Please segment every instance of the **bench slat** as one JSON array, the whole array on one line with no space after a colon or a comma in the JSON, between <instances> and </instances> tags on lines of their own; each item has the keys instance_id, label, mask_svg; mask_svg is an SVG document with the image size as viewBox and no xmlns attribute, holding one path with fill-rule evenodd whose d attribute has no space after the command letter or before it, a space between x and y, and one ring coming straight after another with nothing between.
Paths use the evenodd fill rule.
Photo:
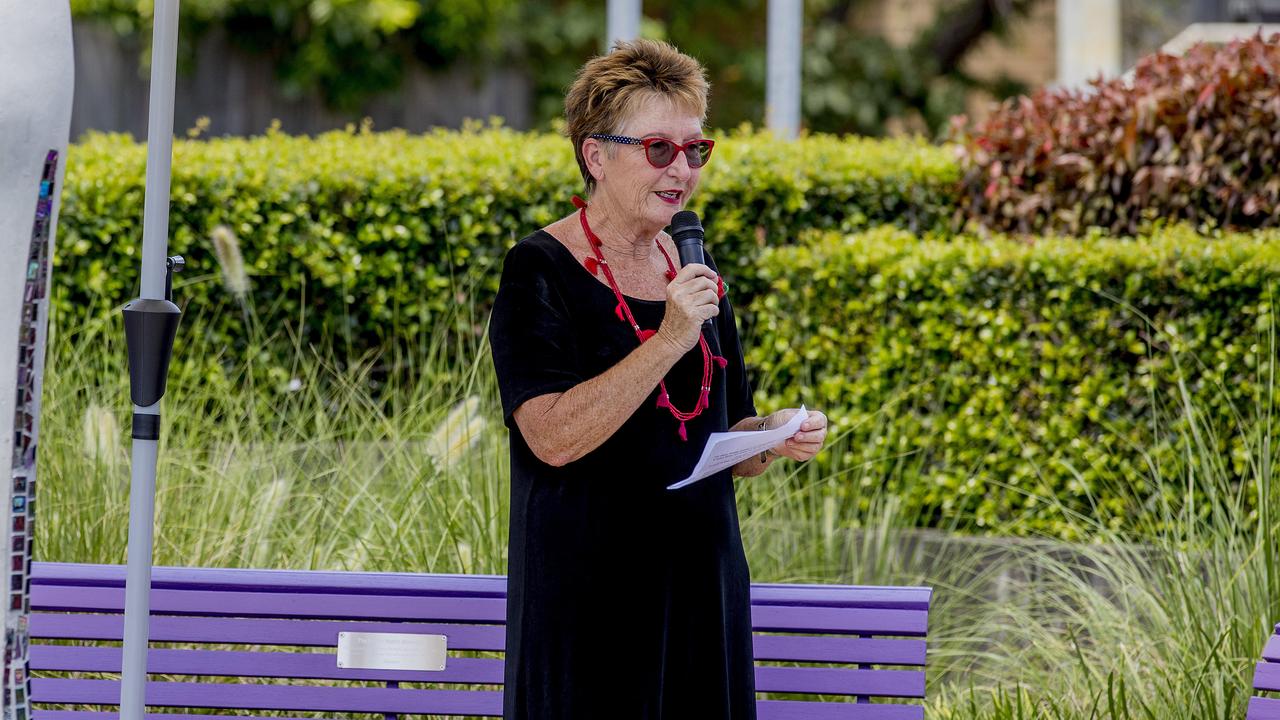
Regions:
<instances>
[{"instance_id":1,"label":"bench slat","mask_svg":"<svg viewBox=\"0 0 1280 720\"><path fill-rule=\"evenodd\" d=\"M502 693L495 691L463 690L427 690L392 688L353 688L152 681L147 683L145 695L148 706L161 707L332 712L400 713L424 713L497 717L502 713ZM32 702L78 704L117 705L120 698L119 682L111 680L81 680L32 678Z\"/></svg>"},{"instance_id":2,"label":"bench slat","mask_svg":"<svg viewBox=\"0 0 1280 720\"><path fill-rule=\"evenodd\" d=\"M150 641L155 642L203 642L225 644L336 647L338 631L437 634L449 635L449 648L463 650L503 651L505 647L505 630L504 626L452 624L266 619L205 618L154 616L150 618ZM123 640L123 615L33 613L30 617L30 634L34 639Z\"/></svg>"},{"instance_id":3,"label":"bench slat","mask_svg":"<svg viewBox=\"0 0 1280 720\"><path fill-rule=\"evenodd\" d=\"M933 589L926 587L882 587L864 586L768 584L752 584L751 589L751 602L756 605L775 604L795 604L811 606L856 607L915 610L929 610Z\"/></svg>"},{"instance_id":4,"label":"bench slat","mask_svg":"<svg viewBox=\"0 0 1280 720\"><path fill-rule=\"evenodd\" d=\"M159 674L257 678L278 678L483 684L501 685L503 681L503 659L449 657L444 671L357 670L336 667L336 655L329 653L250 652L244 651L159 649L152 648L148 650L147 673ZM121 672L121 648L31 645L30 666L33 671L82 672Z\"/></svg>"},{"instance_id":5,"label":"bench slat","mask_svg":"<svg viewBox=\"0 0 1280 720\"><path fill-rule=\"evenodd\" d=\"M924 711L922 706L878 704L834 704L793 701L764 700L758 703L758 720L924 720ZM118 713L102 711L52 711L38 710L33 713L33 720L118 720ZM146 713L145 720L192 720L192 715L186 714ZM203 715L199 718L234 718L238 720L301 720L296 718Z\"/></svg>"},{"instance_id":6,"label":"bench slat","mask_svg":"<svg viewBox=\"0 0 1280 720\"><path fill-rule=\"evenodd\" d=\"M1280 720L1280 700L1258 697L1252 697L1250 701L1248 708L1246 720Z\"/></svg>"},{"instance_id":7,"label":"bench slat","mask_svg":"<svg viewBox=\"0 0 1280 720\"><path fill-rule=\"evenodd\" d=\"M768 660L806 662L856 663L868 664L924 666L926 661L926 644L923 640L790 635L766 635L756 634L753 639L754 656L756 660Z\"/></svg>"},{"instance_id":8,"label":"bench slat","mask_svg":"<svg viewBox=\"0 0 1280 720\"><path fill-rule=\"evenodd\" d=\"M33 720L118 720L118 712L78 710L35 710L32 714ZM262 717L256 716L204 714L196 716L189 714L159 713L145 713L145 720L199 720L227 718L235 718L235 720L305 720L301 718L290 718L279 716Z\"/></svg>"},{"instance_id":9,"label":"bench slat","mask_svg":"<svg viewBox=\"0 0 1280 720\"><path fill-rule=\"evenodd\" d=\"M336 712L429 713L495 717L501 715L502 693L494 691L469 691L263 685L153 681L146 684L147 706L158 707ZM32 702L45 703L115 705L119 700L119 682L110 680L75 680L32 678ZM810 720L820 717L882 717L868 714L818 715L813 710L830 707L857 708L854 704L833 705L792 701L792 706L780 706L763 716L776 720L792 717ZM796 714L802 707L811 712L807 715ZM893 707L867 704L865 708Z\"/></svg>"},{"instance_id":10,"label":"bench slat","mask_svg":"<svg viewBox=\"0 0 1280 720\"><path fill-rule=\"evenodd\" d=\"M1258 690L1280 691L1280 664L1268 662L1259 662L1256 666L1254 678L1254 688Z\"/></svg>"},{"instance_id":11,"label":"bench slat","mask_svg":"<svg viewBox=\"0 0 1280 720\"><path fill-rule=\"evenodd\" d=\"M275 678L503 685L503 660L496 658L450 658L443 672L377 670L358 670L338 668L334 654L161 649L153 648L148 652L147 673L159 674L251 678ZM889 697L923 697L925 685L923 671L822 668L794 668L767 666L755 669L757 691ZM122 650L117 647L87 647L40 645L31 645L30 666L34 672L120 672Z\"/></svg>"},{"instance_id":12,"label":"bench slat","mask_svg":"<svg viewBox=\"0 0 1280 720\"><path fill-rule=\"evenodd\" d=\"M757 703L757 712L758 720L924 720L924 707L916 705L830 703L776 700L762 700Z\"/></svg>"},{"instance_id":13,"label":"bench slat","mask_svg":"<svg viewBox=\"0 0 1280 720\"><path fill-rule=\"evenodd\" d=\"M752 606L752 626L757 631L824 633L843 633L865 635L890 635L923 636L927 634L928 611L814 607Z\"/></svg>"},{"instance_id":14,"label":"bench slat","mask_svg":"<svg viewBox=\"0 0 1280 720\"><path fill-rule=\"evenodd\" d=\"M473 597L506 598L506 577L499 575L481 575L236 569L169 567L152 568L152 589L229 590L375 595L463 595ZM932 588L830 585L814 584L752 584L751 601L756 604L792 604L927 610L931 600ZM125 566L36 562L32 566L32 585L90 586L123 588L126 575Z\"/></svg>"},{"instance_id":15,"label":"bench slat","mask_svg":"<svg viewBox=\"0 0 1280 720\"><path fill-rule=\"evenodd\" d=\"M234 590L287 592L297 591L322 593L464 595L506 598L506 577L499 575L475 575L280 570L171 567L153 567L152 572L152 589ZM108 565L32 562L32 585L62 585L124 588L126 575L125 565Z\"/></svg>"},{"instance_id":16,"label":"bench slat","mask_svg":"<svg viewBox=\"0 0 1280 720\"><path fill-rule=\"evenodd\" d=\"M1272 635L1268 641L1261 656L1266 660L1280 663L1280 635Z\"/></svg>"},{"instance_id":17,"label":"bench slat","mask_svg":"<svg viewBox=\"0 0 1280 720\"><path fill-rule=\"evenodd\" d=\"M221 591L152 590L151 595L151 613L211 616L311 618L319 619L450 621L505 623L505 601L483 598L330 595ZM928 611L848 608L757 605L752 607L753 627L758 630L794 632L924 636L927 630ZM120 588L53 586L32 587L32 610L72 612L123 612L124 590Z\"/></svg>"},{"instance_id":18,"label":"bench slat","mask_svg":"<svg viewBox=\"0 0 1280 720\"><path fill-rule=\"evenodd\" d=\"M904 670L877 670L822 668L789 668L769 666L758 666L755 673L757 692L783 692L834 695L858 695L901 698L923 698L925 689L924 671Z\"/></svg>"},{"instance_id":19,"label":"bench slat","mask_svg":"<svg viewBox=\"0 0 1280 720\"><path fill-rule=\"evenodd\" d=\"M153 642L178 642L315 647L335 647L338 631L447 634L449 647L456 650L503 651L505 647L505 630L501 626L404 623L385 623L349 621L213 618L155 616L151 618L149 638ZM755 635L754 640L755 659L760 660L877 664L923 666L927 657L924 640L790 635ZM100 640L117 641L122 639L123 617L119 615L33 613L29 619L32 639Z\"/></svg>"},{"instance_id":20,"label":"bench slat","mask_svg":"<svg viewBox=\"0 0 1280 720\"><path fill-rule=\"evenodd\" d=\"M151 595L151 613L213 616L380 620L455 621L505 623L505 600L482 598L342 595L223 591L152 590ZM69 612L123 612L124 588L33 586L31 596L32 609Z\"/></svg>"}]
</instances>

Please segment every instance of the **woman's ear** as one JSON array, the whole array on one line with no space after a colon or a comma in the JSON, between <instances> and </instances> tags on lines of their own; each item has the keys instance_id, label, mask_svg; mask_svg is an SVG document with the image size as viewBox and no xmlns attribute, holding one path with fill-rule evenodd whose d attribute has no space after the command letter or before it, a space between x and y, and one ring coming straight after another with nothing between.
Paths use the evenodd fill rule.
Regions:
<instances>
[{"instance_id":1,"label":"woman's ear","mask_svg":"<svg viewBox=\"0 0 1280 720\"><path fill-rule=\"evenodd\" d=\"M587 138L583 143L582 150L584 160L588 170L597 183L604 179L604 161L606 153L602 142L593 138Z\"/></svg>"}]
</instances>

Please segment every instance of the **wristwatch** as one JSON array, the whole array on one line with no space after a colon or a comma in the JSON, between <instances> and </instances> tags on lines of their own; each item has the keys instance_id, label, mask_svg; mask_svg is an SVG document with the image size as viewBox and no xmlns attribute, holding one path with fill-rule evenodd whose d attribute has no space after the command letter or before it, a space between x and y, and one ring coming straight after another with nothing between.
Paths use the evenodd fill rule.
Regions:
<instances>
[{"instance_id":1,"label":"wristwatch","mask_svg":"<svg viewBox=\"0 0 1280 720\"><path fill-rule=\"evenodd\" d=\"M767 462L770 455L777 457L780 455L771 448L768 448L760 453L759 457L759 461L762 465ZM762 432L765 428L767 418L762 418L758 424L757 430Z\"/></svg>"}]
</instances>

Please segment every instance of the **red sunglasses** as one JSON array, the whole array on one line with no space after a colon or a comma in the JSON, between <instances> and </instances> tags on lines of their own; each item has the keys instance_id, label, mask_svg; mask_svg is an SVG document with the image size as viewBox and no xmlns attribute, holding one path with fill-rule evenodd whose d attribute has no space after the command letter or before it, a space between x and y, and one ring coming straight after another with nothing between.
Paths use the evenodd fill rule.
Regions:
<instances>
[{"instance_id":1,"label":"red sunglasses","mask_svg":"<svg viewBox=\"0 0 1280 720\"><path fill-rule=\"evenodd\" d=\"M591 134L589 138L630 145L643 145L648 162L655 168L666 168L676 159L678 153L683 152L690 167L701 168L709 161L715 141L707 139L696 139L684 144L680 144L664 138L649 138L643 139L607 134Z\"/></svg>"}]
</instances>

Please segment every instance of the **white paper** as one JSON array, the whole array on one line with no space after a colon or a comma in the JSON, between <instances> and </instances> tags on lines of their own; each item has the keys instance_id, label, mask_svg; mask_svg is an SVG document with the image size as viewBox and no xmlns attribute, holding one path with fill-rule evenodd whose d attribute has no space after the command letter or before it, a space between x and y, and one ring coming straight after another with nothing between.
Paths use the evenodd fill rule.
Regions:
<instances>
[{"instance_id":1,"label":"white paper","mask_svg":"<svg viewBox=\"0 0 1280 720\"><path fill-rule=\"evenodd\" d=\"M709 438L701 456L690 475L685 479L668 486L669 491L682 488L775 446L781 443L798 432L801 424L808 414L803 405L784 425L773 430L759 431L741 431L712 433Z\"/></svg>"}]
</instances>

